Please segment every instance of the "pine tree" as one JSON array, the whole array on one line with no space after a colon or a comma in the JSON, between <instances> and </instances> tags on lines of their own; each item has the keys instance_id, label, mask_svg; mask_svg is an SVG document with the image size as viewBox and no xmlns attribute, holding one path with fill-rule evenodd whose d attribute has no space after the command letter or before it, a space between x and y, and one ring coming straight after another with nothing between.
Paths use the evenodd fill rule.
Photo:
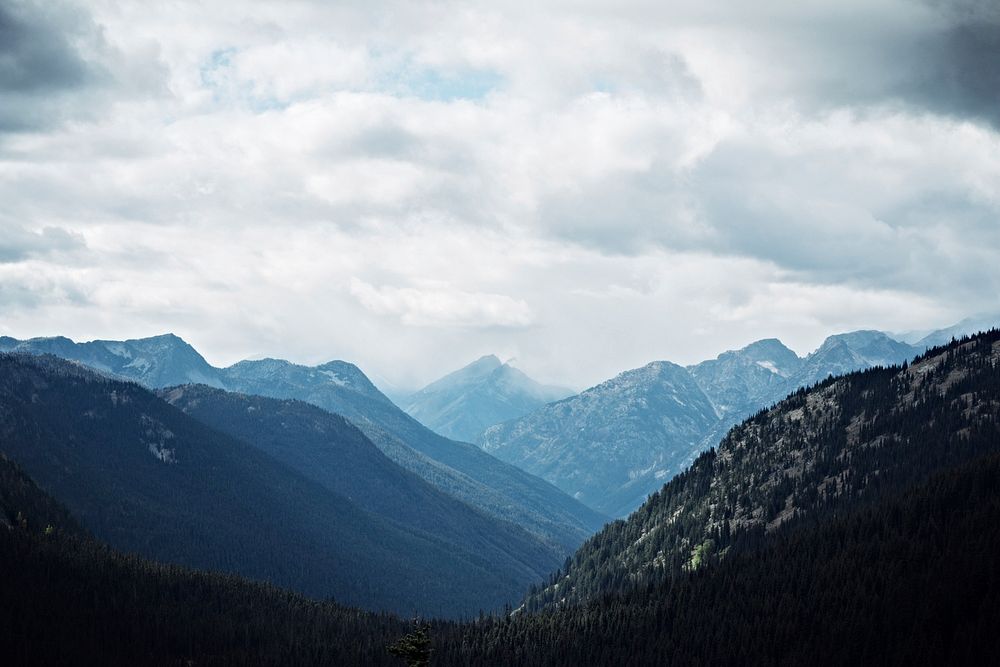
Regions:
<instances>
[{"instance_id":1,"label":"pine tree","mask_svg":"<svg viewBox=\"0 0 1000 667\"><path fill-rule=\"evenodd\" d=\"M415 622L415 629L390 645L387 650L393 655L404 658L407 662L408 667L427 667L430 662L431 649L430 644L429 625Z\"/></svg>"}]
</instances>

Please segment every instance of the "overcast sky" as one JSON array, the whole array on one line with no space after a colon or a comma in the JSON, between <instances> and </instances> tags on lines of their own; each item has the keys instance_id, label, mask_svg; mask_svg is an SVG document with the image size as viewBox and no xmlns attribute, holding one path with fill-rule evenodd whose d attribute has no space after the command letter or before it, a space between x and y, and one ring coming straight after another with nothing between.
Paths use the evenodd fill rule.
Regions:
<instances>
[{"instance_id":1,"label":"overcast sky","mask_svg":"<svg viewBox=\"0 0 1000 667\"><path fill-rule=\"evenodd\" d=\"M691 363L763 337L777 336L803 354L831 333L865 327L896 331L942 326L1000 305L1000 2L939 0L491 2L84 2L0 0L0 333L20 337L61 334L77 339L140 337L172 330L218 365L261 354L313 363L341 357L399 385L417 385L488 352L512 358L532 376L580 388L657 358Z\"/></svg>"}]
</instances>

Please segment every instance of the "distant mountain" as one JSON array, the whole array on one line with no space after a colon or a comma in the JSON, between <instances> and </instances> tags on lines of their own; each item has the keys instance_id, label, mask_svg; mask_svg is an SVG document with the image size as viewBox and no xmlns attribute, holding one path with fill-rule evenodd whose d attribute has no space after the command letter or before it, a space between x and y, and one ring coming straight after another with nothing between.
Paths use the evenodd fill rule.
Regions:
<instances>
[{"instance_id":1,"label":"distant mountain","mask_svg":"<svg viewBox=\"0 0 1000 667\"><path fill-rule=\"evenodd\" d=\"M777 339L764 339L751 344L739 350L724 352L715 359L686 367L700 387L711 400L720 415L740 418L755 411L772 400L779 394L784 396L792 379L802 366L804 361Z\"/></svg>"},{"instance_id":2,"label":"distant mountain","mask_svg":"<svg viewBox=\"0 0 1000 667\"><path fill-rule=\"evenodd\" d=\"M191 383L222 387L223 383L218 369L214 368L192 347L180 338L171 333L148 338L119 341L105 341L99 340L83 343L76 343L66 337L35 338L21 341L8 337L0 338L0 352L21 352L35 354L48 354L80 362L90 367L116 376L133 380L149 387L159 387Z\"/></svg>"},{"instance_id":3,"label":"distant mountain","mask_svg":"<svg viewBox=\"0 0 1000 667\"><path fill-rule=\"evenodd\" d=\"M256 447L212 429L165 402L137 384L111 379L55 357L1 354L0 359L0 448L43 488L67 506L93 535L124 551L205 569L223 570L278 583L320 598L328 597L370 608L454 616L504 604L553 557L513 530L487 533L465 548L445 536L368 511L316 479L324 470L306 477ZM335 430L343 425L327 419L321 425L346 437L336 443L348 459L357 458L359 473L381 459L373 446L355 433ZM506 550L486 546L510 538ZM468 523L488 532L496 524Z\"/></svg>"},{"instance_id":4,"label":"distant mountain","mask_svg":"<svg viewBox=\"0 0 1000 667\"><path fill-rule=\"evenodd\" d=\"M192 383L282 399L298 399L343 416L360 428L389 458L441 490L495 518L515 523L568 553L602 525L607 518L562 493L556 487L509 464L505 464L472 445L456 442L438 435L402 411L373 385L361 370L351 363L336 360L312 368L277 359L247 360L224 369L212 368L189 344L171 334L145 339L121 342L107 341L76 343L66 338L28 340L0 339L0 349L37 354L50 353L156 389Z\"/></svg>"},{"instance_id":5,"label":"distant mountain","mask_svg":"<svg viewBox=\"0 0 1000 667\"><path fill-rule=\"evenodd\" d=\"M934 331L920 338L912 346L922 351L932 347L948 344L951 340L1000 326L1000 313L990 315L980 315L967 318L951 326Z\"/></svg>"},{"instance_id":6,"label":"distant mountain","mask_svg":"<svg viewBox=\"0 0 1000 667\"><path fill-rule=\"evenodd\" d=\"M718 447L701 455L689 469L673 479L624 522L613 523L582 546L565 571L549 580L554 583L530 596L528 608L575 602L653 582L695 569L777 534L784 526L811 522L924 482L930 476L1000 450L1000 420L996 407L1000 401L1000 330L933 351L907 368L884 368L855 372L794 393L772 409L752 417L730 431Z\"/></svg>"},{"instance_id":7,"label":"distant mountain","mask_svg":"<svg viewBox=\"0 0 1000 667\"><path fill-rule=\"evenodd\" d=\"M867 330L829 336L817 350L807 356L784 388L786 393L801 387L810 385L825 379L831 375L840 375L853 371L878 366L888 366L900 364L911 359L924 350L895 340L883 332Z\"/></svg>"},{"instance_id":8,"label":"distant mountain","mask_svg":"<svg viewBox=\"0 0 1000 667\"><path fill-rule=\"evenodd\" d=\"M617 495L621 488L637 477L646 476L664 481L678 472L696 456L703 434L720 419L715 408L686 369L662 360L619 375L576 396L546 405L525 417L491 427L482 434L481 443L486 451L553 482L563 490L598 510L613 515L625 513L640 503L652 488L635 489L625 499Z\"/></svg>"},{"instance_id":9,"label":"distant mountain","mask_svg":"<svg viewBox=\"0 0 1000 667\"><path fill-rule=\"evenodd\" d=\"M401 405L407 413L436 432L454 440L473 442L489 426L522 416L543 405L573 395L573 391L564 388L539 384L508 363L501 363L496 356L488 355L432 383L406 398Z\"/></svg>"},{"instance_id":10,"label":"distant mountain","mask_svg":"<svg viewBox=\"0 0 1000 667\"><path fill-rule=\"evenodd\" d=\"M505 573L508 578L529 583L550 572L562 559L564 550L546 544L516 525L490 517L436 488L415 474L405 470L386 457L360 430L344 418L303 402L232 393L200 385L188 385L160 390L159 395L175 407L216 429L250 444L304 476L345 497L366 510L427 534L433 540L449 544L453 551L472 561L480 560L496 573Z\"/></svg>"},{"instance_id":11,"label":"distant mountain","mask_svg":"<svg viewBox=\"0 0 1000 667\"><path fill-rule=\"evenodd\" d=\"M359 427L389 458L443 490L496 518L511 521L570 552L605 522L605 517L563 493L554 486L512 465L504 463L471 444L457 442L438 435L405 413L374 387L357 367L347 362L335 361L316 367L307 367L284 361L270 359L241 362L221 371L227 387L241 392L279 398L298 399L346 417Z\"/></svg>"},{"instance_id":12,"label":"distant mountain","mask_svg":"<svg viewBox=\"0 0 1000 667\"><path fill-rule=\"evenodd\" d=\"M478 440L486 450L548 480L599 510L617 516L626 516L703 451L712 447L739 421L799 389L831 376L871 367L900 364L922 351L877 331L857 331L828 337L818 349L802 359L777 339L761 340L684 369L664 361L628 372L568 400L543 407L528 415L488 428ZM685 414L687 427L677 432L654 418L636 416L651 410L668 420ZM644 371L653 368L673 368L667 387L661 385L662 375ZM604 479L604 485L583 491L579 479ZM622 396L616 392L625 386L629 389ZM602 396L598 401L583 399L592 396ZM586 403L589 407L582 413L579 407Z\"/></svg>"}]
</instances>

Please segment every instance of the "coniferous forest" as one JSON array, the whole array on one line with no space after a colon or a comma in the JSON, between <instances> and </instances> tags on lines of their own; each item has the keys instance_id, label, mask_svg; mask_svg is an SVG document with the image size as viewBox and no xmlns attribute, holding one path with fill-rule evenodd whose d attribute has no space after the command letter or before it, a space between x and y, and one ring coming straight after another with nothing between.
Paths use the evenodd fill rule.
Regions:
<instances>
[{"instance_id":1,"label":"coniferous forest","mask_svg":"<svg viewBox=\"0 0 1000 667\"><path fill-rule=\"evenodd\" d=\"M546 582L529 592L522 608L455 621L367 612L229 575L155 563L102 545L8 458L0 459L0 560L6 581L0 591L0 624L5 664L200 665L420 664L428 654L432 665L522 664L526 665L639 664L718 665L989 664L1000 649L1000 404L1000 332L993 331L931 351L902 368L873 369L822 382L747 420L627 520L608 525ZM642 546L656 538L656 558L644 562ZM558 595L571 582L576 593Z\"/></svg>"}]
</instances>

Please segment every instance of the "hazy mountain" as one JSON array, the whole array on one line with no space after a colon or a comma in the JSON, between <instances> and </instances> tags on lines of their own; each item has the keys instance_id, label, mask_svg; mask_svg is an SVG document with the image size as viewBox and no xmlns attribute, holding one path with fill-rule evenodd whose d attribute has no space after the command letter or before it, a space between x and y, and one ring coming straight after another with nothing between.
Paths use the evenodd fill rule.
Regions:
<instances>
[{"instance_id":1,"label":"hazy mountain","mask_svg":"<svg viewBox=\"0 0 1000 667\"><path fill-rule=\"evenodd\" d=\"M932 353L906 368L884 368L852 373L791 395L775 407L749 419L729 432L718 447L701 455L690 468L670 482L625 521L611 524L581 547L565 572L550 580L557 583L533 594L529 607L582 600L697 568L750 541L766 539L786 524L811 520L909 487L938 472L1000 450L1000 422L996 407L1000 402L1000 333L995 331Z\"/></svg>"},{"instance_id":2,"label":"hazy mountain","mask_svg":"<svg viewBox=\"0 0 1000 667\"><path fill-rule=\"evenodd\" d=\"M496 356L488 355L432 383L403 400L402 405L407 413L439 434L459 441L472 442L488 427L524 415L545 404L575 394L571 390L559 387L541 385L508 363L501 363Z\"/></svg>"},{"instance_id":3,"label":"hazy mountain","mask_svg":"<svg viewBox=\"0 0 1000 667\"><path fill-rule=\"evenodd\" d=\"M900 364L911 359L923 350L895 340L883 332L867 330L829 336L817 350L806 356L796 373L790 377L786 392L821 381L832 375L840 375L853 371L878 366L887 366Z\"/></svg>"},{"instance_id":4,"label":"hazy mountain","mask_svg":"<svg viewBox=\"0 0 1000 667\"><path fill-rule=\"evenodd\" d=\"M951 340L1000 326L1000 314L974 316L964 319L954 325L931 332L913 342L913 347L922 351L928 348L948 344Z\"/></svg>"},{"instance_id":5,"label":"hazy mountain","mask_svg":"<svg viewBox=\"0 0 1000 667\"><path fill-rule=\"evenodd\" d=\"M641 368L625 372L578 395L547 405L524 417L491 427L482 434L481 443L486 450L552 482L568 493L602 512L618 516L636 506L657 486L678 472L693 459L704 434L720 418L711 403L685 368L667 362L654 362ZM620 498L616 492L640 475L649 477L650 488L632 489L627 498Z\"/></svg>"},{"instance_id":6,"label":"hazy mountain","mask_svg":"<svg viewBox=\"0 0 1000 667\"><path fill-rule=\"evenodd\" d=\"M547 560L542 548L523 539L508 546L512 554L527 546L521 562L512 555L479 549L498 538L488 535L464 548L427 531L369 512L325 485L295 471L251 445L216 431L178 410L135 383L113 380L52 356L0 355L0 447L41 486L66 505L78 520L97 537L122 550L201 568L229 571L277 583L317 596L372 608L446 615L469 614L507 602L538 571L531 566ZM355 452L373 446L358 438L348 446ZM377 460L377 451L368 451L363 460Z\"/></svg>"},{"instance_id":7,"label":"hazy mountain","mask_svg":"<svg viewBox=\"0 0 1000 667\"><path fill-rule=\"evenodd\" d=\"M160 396L186 413L218 430L251 444L304 476L345 497L367 510L423 532L437 541L449 543L454 551L471 560L482 560L497 572L529 582L551 571L563 559L563 551L543 542L516 525L490 517L436 488L415 474L405 470L389 459L356 427L344 418L303 402L232 393L200 385L188 385L159 391Z\"/></svg>"},{"instance_id":8,"label":"hazy mountain","mask_svg":"<svg viewBox=\"0 0 1000 667\"><path fill-rule=\"evenodd\" d=\"M607 518L569 497L550 484L481 451L478 447L443 438L407 415L378 390L357 366L340 360L309 368L278 359L247 360L221 370L210 366L196 351L178 337L171 334L133 341L77 343L65 338L6 342L6 348L29 353L52 353L155 389L193 382L276 398L298 399L349 418L391 459L443 491L496 518L513 522L568 553L602 525Z\"/></svg>"},{"instance_id":9,"label":"hazy mountain","mask_svg":"<svg viewBox=\"0 0 1000 667\"><path fill-rule=\"evenodd\" d=\"M335 361L314 368L277 360L243 361L222 371L226 384L233 389L247 393L273 397L298 399L344 416L353 422L392 460L438 487L494 517L510 521L570 551L604 523L605 517L568 496L549 483L497 459L471 444L457 442L438 435L405 413L374 387L357 367L347 362Z\"/></svg>"},{"instance_id":10,"label":"hazy mountain","mask_svg":"<svg viewBox=\"0 0 1000 667\"><path fill-rule=\"evenodd\" d=\"M21 352L35 354L48 354L80 362L92 368L124 378L133 380L149 387L159 387L191 383L198 383L218 387L224 386L218 370L211 366L194 348L172 333L148 338L119 341L105 341L99 340L82 343L76 343L64 337L36 338L20 341L8 337L0 338L0 352Z\"/></svg>"}]
</instances>

